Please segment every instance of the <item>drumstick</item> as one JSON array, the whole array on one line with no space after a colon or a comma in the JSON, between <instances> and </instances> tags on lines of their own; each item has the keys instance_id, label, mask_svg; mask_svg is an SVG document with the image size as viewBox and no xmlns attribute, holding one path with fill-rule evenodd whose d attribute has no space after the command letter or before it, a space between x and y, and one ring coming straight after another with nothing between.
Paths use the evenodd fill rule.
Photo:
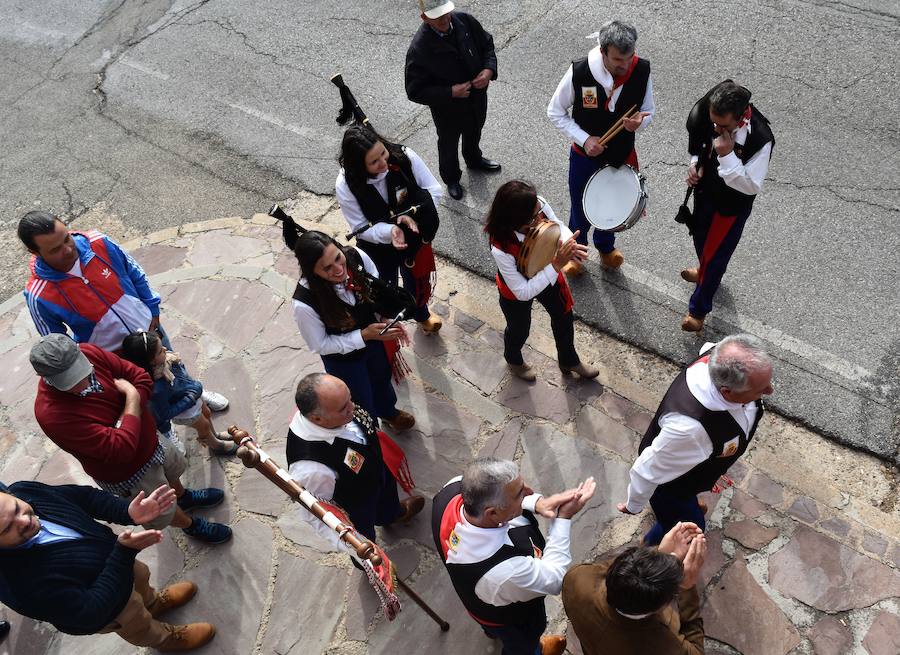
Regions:
<instances>
[{"instance_id":1,"label":"drumstick","mask_svg":"<svg viewBox=\"0 0 900 655\"><path fill-rule=\"evenodd\" d=\"M629 118L636 112L637 106L635 105L628 110L613 125L600 139L599 145L605 145L621 131L624 127L624 119Z\"/></svg>"}]
</instances>

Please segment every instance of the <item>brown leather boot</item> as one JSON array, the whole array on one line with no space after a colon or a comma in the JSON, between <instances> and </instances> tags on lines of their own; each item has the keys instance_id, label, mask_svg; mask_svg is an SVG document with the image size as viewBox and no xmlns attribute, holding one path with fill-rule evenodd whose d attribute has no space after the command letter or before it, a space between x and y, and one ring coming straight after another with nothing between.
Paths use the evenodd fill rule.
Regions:
<instances>
[{"instance_id":1,"label":"brown leather boot","mask_svg":"<svg viewBox=\"0 0 900 655\"><path fill-rule=\"evenodd\" d=\"M560 269L562 273L568 277L576 277L581 276L584 272L584 267L582 263L576 260L572 260L568 262Z\"/></svg>"},{"instance_id":2,"label":"brown leather boot","mask_svg":"<svg viewBox=\"0 0 900 655\"><path fill-rule=\"evenodd\" d=\"M163 624L170 634L155 650L163 652L176 652L196 649L208 643L214 636L216 631L214 626L209 623L193 623L184 625L177 625Z\"/></svg>"},{"instance_id":3,"label":"brown leather boot","mask_svg":"<svg viewBox=\"0 0 900 655\"><path fill-rule=\"evenodd\" d=\"M681 324L681 330L688 332L700 332L703 328L705 319L702 317L696 317L688 313L683 318Z\"/></svg>"},{"instance_id":4,"label":"brown leather boot","mask_svg":"<svg viewBox=\"0 0 900 655\"><path fill-rule=\"evenodd\" d=\"M399 517L394 523L407 523L417 514L421 512L425 504L425 498L419 495L414 495L399 501L404 510L404 514Z\"/></svg>"},{"instance_id":5,"label":"brown leather boot","mask_svg":"<svg viewBox=\"0 0 900 655\"><path fill-rule=\"evenodd\" d=\"M441 318L434 314L432 314L424 321L417 321L423 332L431 334L439 331L442 326L442 322Z\"/></svg>"},{"instance_id":6,"label":"brown leather boot","mask_svg":"<svg viewBox=\"0 0 900 655\"><path fill-rule=\"evenodd\" d=\"M399 431L403 431L412 428L415 424L415 419L410 413L401 410L391 419L383 419L386 424L394 430Z\"/></svg>"},{"instance_id":7,"label":"brown leather boot","mask_svg":"<svg viewBox=\"0 0 900 655\"><path fill-rule=\"evenodd\" d=\"M699 268L696 267L692 268L687 268L682 270L680 274L681 278L686 281L692 283L697 283L699 280Z\"/></svg>"},{"instance_id":8,"label":"brown leather boot","mask_svg":"<svg viewBox=\"0 0 900 655\"><path fill-rule=\"evenodd\" d=\"M574 373L585 379L591 379L596 378L599 374L599 369L586 364L584 362L580 362L576 367L566 367L560 366L560 370L564 373Z\"/></svg>"},{"instance_id":9,"label":"brown leather boot","mask_svg":"<svg viewBox=\"0 0 900 655\"><path fill-rule=\"evenodd\" d=\"M624 263L624 257L618 249L615 249L608 253L600 253L602 264L608 268L613 269L617 269Z\"/></svg>"},{"instance_id":10,"label":"brown leather boot","mask_svg":"<svg viewBox=\"0 0 900 655\"><path fill-rule=\"evenodd\" d=\"M182 581L169 586L157 593L155 599L147 608L152 617L156 618L165 612L184 605L192 599L197 592L198 589L195 583L188 581Z\"/></svg>"},{"instance_id":11,"label":"brown leather boot","mask_svg":"<svg viewBox=\"0 0 900 655\"><path fill-rule=\"evenodd\" d=\"M548 635L540 637L541 651L542 655L563 655L567 645L567 640L565 636L561 635Z\"/></svg>"},{"instance_id":12,"label":"brown leather boot","mask_svg":"<svg viewBox=\"0 0 900 655\"><path fill-rule=\"evenodd\" d=\"M536 379L536 374L533 368L529 364L525 363L518 365L508 364L508 367L513 375L527 382L534 382Z\"/></svg>"}]
</instances>

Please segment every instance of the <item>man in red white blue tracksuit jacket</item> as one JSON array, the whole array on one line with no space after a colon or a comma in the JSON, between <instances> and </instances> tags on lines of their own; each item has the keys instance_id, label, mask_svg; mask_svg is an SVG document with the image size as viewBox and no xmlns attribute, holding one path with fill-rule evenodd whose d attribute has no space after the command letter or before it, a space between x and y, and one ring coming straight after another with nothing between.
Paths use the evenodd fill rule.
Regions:
<instances>
[{"instance_id":1,"label":"man in red white blue tracksuit jacket","mask_svg":"<svg viewBox=\"0 0 900 655\"><path fill-rule=\"evenodd\" d=\"M30 267L32 274L24 292L28 307L38 332L43 335L53 332L65 333L68 326L77 342L94 344L105 350L114 351L119 349L125 336L132 332L150 329L158 324L160 309L160 296L151 289L144 271L135 260L110 238L95 230L83 233L66 231L71 244L62 246L75 250L64 261L73 265L63 271L53 266L59 262L53 259L49 262L33 251Z\"/></svg>"}]
</instances>

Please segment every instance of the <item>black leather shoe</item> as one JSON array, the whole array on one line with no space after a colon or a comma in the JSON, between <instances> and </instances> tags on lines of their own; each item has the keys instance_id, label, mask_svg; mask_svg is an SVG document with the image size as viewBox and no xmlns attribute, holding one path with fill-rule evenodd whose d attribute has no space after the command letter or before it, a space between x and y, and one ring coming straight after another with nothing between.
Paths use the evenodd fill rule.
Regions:
<instances>
[{"instance_id":1,"label":"black leather shoe","mask_svg":"<svg viewBox=\"0 0 900 655\"><path fill-rule=\"evenodd\" d=\"M451 183L447 185L447 190L449 195L455 200L459 200L463 197L464 193L463 187L457 182L455 183Z\"/></svg>"},{"instance_id":2,"label":"black leather shoe","mask_svg":"<svg viewBox=\"0 0 900 655\"><path fill-rule=\"evenodd\" d=\"M501 171L501 164L495 161L482 157L479 161L473 164L467 164L467 168L491 172L497 172Z\"/></svg>"},{"instance_id":3,"label":"black leather shoe","mask_svg":"<svg viewBox=\"0 0 900 655\"><path fill-rule=\"evenodd\" d=\"M0 621L0 642L8 635L10 631L10 627L11 627L9 622L4 620L5 621Z\"/></svg>"}]
</instances>

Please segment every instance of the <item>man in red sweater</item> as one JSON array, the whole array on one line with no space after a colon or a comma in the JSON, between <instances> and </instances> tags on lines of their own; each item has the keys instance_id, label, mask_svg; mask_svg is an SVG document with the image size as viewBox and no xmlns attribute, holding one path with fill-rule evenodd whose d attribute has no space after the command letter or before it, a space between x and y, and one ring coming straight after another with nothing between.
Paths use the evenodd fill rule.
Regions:
<instances>
[{"instance_id":1,"label":"man in red sweater","mask_svg":"<svg viewBox=\"0 0 900 655\"><path fill-rule=\"evenodd\" d=\"M183 529L188 535L210 543L223 543L232 537L230 527L186 515L186 510L217 505L224 500L224 491L212 488L195 490L185 489L179 479L186 467L185 458L168 438L157 434L154 418L147 407L153 383L144 370L91 344L77 344L65 334L52 333L43 337L31 349L30 360L35 370L41 377L35 402L35 416L44 433L61 448L78 459L85 471L103 489L124 498L134 498L142 491L147 495L162 484L168 484L176 491L177 503L143 527L158 530L169 525Z\"/></svg>"}]
</instances>

